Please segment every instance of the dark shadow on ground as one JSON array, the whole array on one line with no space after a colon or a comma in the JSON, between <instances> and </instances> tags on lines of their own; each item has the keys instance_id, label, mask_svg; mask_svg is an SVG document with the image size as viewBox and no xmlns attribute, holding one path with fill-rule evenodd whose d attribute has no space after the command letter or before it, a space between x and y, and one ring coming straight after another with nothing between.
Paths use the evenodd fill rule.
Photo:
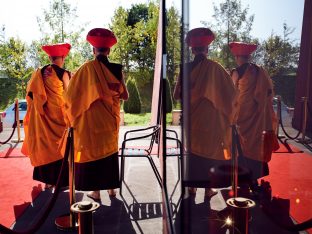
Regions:
<instances>
[{"instance_id":1,"label":"dark shadow on ground","mask_svg":"<svg viewBox=\"0 0 312 234\"><path fill-rule=\"evenodd\" d=\"M98 210L93 213L94 231L95 234L109 233L124 233L128 234L136 233L132 225L130 218L122 201L116 198L112 198L110 206L101 204ZM60 192L58 198L54 207L49 215L47 219L36 233L37 234L45 234L66 233L70 234L74 233L78 233L78 230L70 231L66 231L58 230L55 224L55 220L56 218L64 215L69 214L69 195L68 191L64 192ZM22 231L28 229L40 216L45 206L49 201L52 195L51 191L43 191L33 203L32 205L28 207L24 213L11 228L16 231ZM76 201L81 201L84 194L81 192L76 192Z\"/></svg>"},{"instance_id":2,"label":"dark shadow on ground","mask_svg":"<svg viewBox=\"0 0 312 234\"><path fill-rule=\"evenodd\" d=\"M189 234L187 233L205 234L210 233L219 234L223 234L227 233L227 227L224 226L224 222L218 216L218 212L211 209L210 205L210 201L211 200L207 199L200 203L195 203L195 196L189 196L182 200L181 208L178 213L176 217L177 217L174 224L176 233L182 233Z\"/></svg>"},{"instance_id":3,"label":"dark shadow on ground","mask_svg":"<svg viewBox=\"0 0 312 234\"><path fill-rule=\"evenodd\" d=\"M238 196L247 198L252 200L256 203L255 207L251 208L249 211L249 220L248 225L249 233L260 234L277 233L281 234L300 233L298 232L290 231L285 227L293 226L294 223L290 216L289 211L289 199L278 199L278 202L275 197L272 199L268 191L259 190L258 193L247 193L244 191L238 190ZM219 212L219 216L223 218L223 219L230 214L230 215L234 214L231 208L228 207L224 210ZM230 189L223 189L221 192L223 197L225 201L229 199Z\"/></svg>"},{"instance_id":4,"label":"dark shadow on ground","mask_svg":"<svg viewBox=\"0 0 312 234\"><path fill-rule=\"evenodd\" d=\"M229 215L234 220L232 208L227 207L222 210L215 210L211 209L211 204L209 199L206 199L202 202L197 202L194 195L187 195L182 201L181 205L178 210L174 224L176 233L184 233L182 234L194 233L198 234L205 233L223 234L228 233L236 234L240 233L239 230L232 231L234 229L224 224L226 219ZM256 234L269 234L273 233L284 234L298 233L300 232L290 230L286 227L294 227L294 222L290 216L289 211L289 199L273 198L268 200L265 195L253 194L249 194L249 196L241 192L239 192L240 197L243 194L250 199L254 200L257 205L249 210L249 220L248 225L249 233ZM230 198L231 190L229 189L221 189L219 192L224 200L225 201Z\"/></svg>"},{"instance_id":5,"label":"dark shadow on ground","mask_svg":"<svg viewBox=\"0 0 312 234\"><path fill-rule=\"evenodd\" d=\"M100 234L105 233L110 234L117 233L124 234L147 233L156 229L152 226L146 225L146 220L153 220L157 222L162 220L162 202L138 202L128 187L127 196L109 197L111 198L104 197L107 193L103 190L104 198L100 204L100 206L93 214L94 234ZM52 196L52 190L45 190L39 194L39 195L18 219L16 223L10 228L16 231L24 231L30 228L41 215L45 207ZM61 191L54 206L47 219L36 233L37 234L45 234L66 233L70 234L74 233L78 233L78 230L66 231L58 230L55 224L55 219L64 215L69 214L69 191ZM83 192L76 192L76 201L80 201L85 198L87 199ZM158 229L156 233L160 233L162 231Z\"/></svg>"}]
</instances>

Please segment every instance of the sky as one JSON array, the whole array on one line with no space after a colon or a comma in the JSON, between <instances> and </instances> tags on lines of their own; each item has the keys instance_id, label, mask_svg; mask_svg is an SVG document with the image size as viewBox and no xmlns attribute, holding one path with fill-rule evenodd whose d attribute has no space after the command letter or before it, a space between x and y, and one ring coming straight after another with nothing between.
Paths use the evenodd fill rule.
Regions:
<instances>
[{"instance_id":1,"label":"sky","mask_svg":"<svg viewBox=\"0 0 312 234\"><path fill-rule=\"evenodd\" d=\"M283 31L283 23L285 23L290 27L295 29L290 38L300 42L304 0L241 0L243 8L249 7L248 15L254 14L255 16L251 35L263 40L269 37L273 31L276 35L282 35ZM33 40L40 40L40 34L37 21L37 17L42 17L42 9L49 9L50 0L0 0L0 27L5 26L5 38L14 37L18 37L29 44ZM77 6L78 22L82 24L88 23L87 28L91 29L95 27L108 27L109 24L116 8L122 6L125 8L130 8L132 4L143 3L149 2L146 0L63 0L73 6ZM212 20L213 8L213 4L218 5L226 0L190 0L190 28L199 27L204 26L199 22ZM180 1L174 0L167 0L167 7L174 5L179 11L181 7Z\"/></svg>"}]
</instances>

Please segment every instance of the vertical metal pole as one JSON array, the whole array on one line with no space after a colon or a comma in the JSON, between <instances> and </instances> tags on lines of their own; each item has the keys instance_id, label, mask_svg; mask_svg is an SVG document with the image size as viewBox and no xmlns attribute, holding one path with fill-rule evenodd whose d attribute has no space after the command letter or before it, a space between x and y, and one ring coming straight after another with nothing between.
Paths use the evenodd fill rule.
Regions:
<instances>
[{"instance_id":1,"label":"vertical metal pole","mask_svg":"<svg viewBox=\"0 0 312 234\"><path fill-rule=\"evenodd\" d=\"M74 139L73 128L69 128L68 131L68 139L70 142L70 148L68 160L69 168L69 198L70 206L72 206L75 202L75 186L74 159ZM66 231L71 230L73 230L77 228L76 216L70 208L69 214L64 215L56 218L55 223L58 229Z\"/></svg>"},{"instance_id":2,"label":"vertical metal pole","mask_svg":"<svg viewBox=\"0 0 312 234\"><path fill-rule=\"evenodd\" d=\"M277 97L276 95L277 105L277 122L276 131L276 135L279 136L279 127L281 119L281 97L279 94Z\"/></svg>"},{"instance_id":3,"label":"vertical metal pole","mask_svg":"<svg viewBox=\"0 0 312 234\"><path fill-rule=\"evenodd\" d=\"M76 202L75 199L75 176L74 157L74 151L75 153L74 146L74 133L73 128L71 128L69 129L71 136L71 145L70 149L69 166L69 196L70 205L72 205ZM76 225L76 221L75 216L71 210L70 212L70 225L71 227L75 227Z\"/></svg>"},{"instance_id":4,"label":"vertical metal pole","mask_svg":"<svg viewBox=\"0 0 312 234\"><path fill-rule=\"evenodd\" d=\"M13 139L12 142L17 143L21 142L24 140L22 139L21 138L20 125L19 110L19 103L17 98L15 101L15 118L17 126L17 131L18 137L17 139Z\"/></svg>"},{"instance_id":5,"label":"vertical metal pole","mask_svg":"<svg viewBox=\"0 0 312 234\"><path fill-rule=\"evenodd\" d=\"M191 143L190 131L191 127L190 118L189 119L190 113L190 91L189 87L190 87L188 76L188 67L184 64L190 62L190 51L188 47L185 42L185 38L189 30L190 20L189 18L190 0L182 0L182 13L181 36L181 69L180 73L181 85L181 94L182 100L181 98L182 114L182 121L181 125L182 127L181 131L182 139L182 146L186 149L185 156L182 161L182 169L183 167L182 176L182 196L185 192L185 188L184 181L188 179L191 169L189 165L189 157L190 153L189 151Z\"/></svg>"},{"instance_id":6,"label":"vertical metal pole","mask_svg":"<svg viewBox=\"0 0 312 234\"><path fill-rule=\"evenodd\" d=\"M20 135L20 125L19 110L19 103L17 98L16 100L16 114L17 128L18 137L17 141L19 142L21 138Z\"/></svg>"},{"instance_id":7,"label":"vertical metal pole","mask_svg":"<svg viewBox=\"0 0 312 234\"><path fill-rule=\"evenodd\" d=\"M186 75L185 70L185 62L186 58L189 62L189 54L186 50L184 40L186 32L189 27L189 0L181 0L181 10L182 14L181 17L180 40L181 47L180 64L181 62L180 77L182 86L181 87L181 108L182 112L181 119L181 134L182 148L189 149L188 144L188 137L187 137L189 130L187 123L188 123L188 119L186 114L188 110L188 106L186 104L188 99L185 97L187 96L186 91L188 87L184 79ZM180 225L180 229L182 234L190 232L190 225L191 219L189 211L188 203L183 202L186 187L184 182L188 175L188 162L185 158L189 158L184 156L185 152L182 152L181 167L181 196L182 200L181 205L181 214L180 216L181 220Z\"/></svg>"},{"instance_id":8,"label":"vertical metal pole","mask_svg":"<svg viewBox=\"0 0 312 234\"><path fill-rule=\"evenodd\" d=\"M307 104L308 98L306 97L302 97L301 99L303 103L303 116L302 129L301 134L302 132L302 140L300 141L304 142L305 140L306 129L307 115Z\"/></svg>"},{"instance_id":9,"label":"vertical metal pole","mask_svg":"<svg viewBox=\"0 0 312 234\"><path fill-rule=\"evenodd\" d=\"M166 93L167 85L166 87L167 71L167 64L166 43L166 5L166 1L162 0L161 4L162 10L161 8L162 14L161 16L162 18L162 60L161 64L162 64L161 82L162 88L161 87L162 93L162 109L161 113L162 119L161 123L162 129L162 136L163 166L162 180L164 184L165 187L166 185L166 179L167 181L166 174L166 152L167 154L166 145L166 104L167 100L166 97Z\"/></svg>"},{"instance_id":10,"label":"vertical metal pole","mask_svg":"<svg viewBox=\"0 0 312 234\"><path fill-rule=\"evenodd\" d=\"M255 203L253 200L245 198L239 197L235 198L231 198L226 201L227 205L232 208L232 220L233 222L232 227L230 231L231 234L239 233L243 234L247 234L249 233L248 229L249 219L249 209L255 207Z\"/></svg>"},{"instance_id":11,"label":"vertical metal pole","mask_svg":"<svg viewBox=\"0 0 312 234\"><path fill-rule=\"evenodd\" d=\"M249 214L249 210L245 208L239 208L235 207L234 209L233 207L233 223L232 232L233 234L237 233L246 234L250 233L248 231L249 227L248 226Z\"/></svg>"},{"instance_id":12,"label":"vertical metal pole","mask_svg":"<svg viewBox=\"0 0 312 234\"><path fill-rule=\"evenodd\" d=\"M93 215L90 211L90 213L80 213L78 214L79 222L79 226L78 231L79 229L79 234L92 234L94 233L93 222Z\"/></svg>"},{"instance_id":13,"label":"vertical metal pole","mask_svg":"<svg viewBox=\"0 0 312 234\"><path fill-rule=\"evenodd\" d=\"M166 216L166 230L163 231L168 234L175 233L173 223L171 205L168 198L167 183L167 168L166 161L167 155L166 128L167 130L166 121L166 103L167 101L166 96L167 82L166 84L167 74L167 66L166 31L167 24L166 11L166 0L161 0L161 13L162 13L161 17L162 29L161 34L162 32L162 58L161 65L162 63L161 76L161 92L162 90L161 99L162 107L161 114L162 118L161 125L162 129L161 130L161 137L160 141L162 142L162 157L163 166L162 164L163 169L162 174L162 187L163 191L164 205Z\"/></svg>"},{"instance_id":14,"label":"vertical metal pole","mask_svg":"<svg viewBox=\"0 0 312 234\"><path fill-rule=\"evenodd\" d=\"M234 124L232 127L232 178L232 189L234 197L237 197L238 177L238 167L237 154L237 150L238 138L235 126Z\"/></svg>"}]
</instances>

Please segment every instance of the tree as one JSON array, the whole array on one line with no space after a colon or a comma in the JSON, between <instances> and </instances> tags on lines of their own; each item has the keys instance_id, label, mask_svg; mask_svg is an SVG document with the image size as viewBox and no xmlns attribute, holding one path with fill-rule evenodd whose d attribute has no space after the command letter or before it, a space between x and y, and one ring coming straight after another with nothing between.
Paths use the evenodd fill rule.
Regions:
<instances>
[{"instance_id":1,"label":"tree","mask_svg":"<svg viewBox=\"0 0 312 234\"><path fill-rule=\"evenodd\" d=\"M3 43L5 40L5 25L2 25L1 29L0 30L0 43Z\"/></svg>"},{"instance_id":2,"label":"tree","mask_svg":"<svg viewBox=\"0 0 312 234\"><path fill-rule=\"evenodd\" d=\"M167 12L167 24L166 37L167 59L167 75L170 86L170 87L174 87L174 81L177 76L178 75L181 61L180 57L181 53L180 36L180 32L181 24L178 12L174 7L170 7L168 11ZM171 94L172 92L174 90L171 90Z\"/></svg>"},{"instance_id":3,"label":"tree","mask_svg":"<svg viewBox=\"0 0 312 234\"><path fill-rule=\"evenodd\" d=\"M214 24L203 21L202 23L206 26L210 27L215 34L216 38L211 46L211 52L210 54L213 59L216 60L222 64L227 68L230 69L236 65L231 55L228 44L232 41L238 41L253 42L252 38L250 35L254 18L254 15L248 16L248 6L245 8L242 7L241 0L227 0L218 6L214 5L214 13L213 17L217 22Z\"/></svg>"},{"instance_id":4,"label":"tree","mask_svg":"<svg viewBox=\"0 0 312 234\"><path fill-rule=\"evenodd\" d=\"M28 46L18 38L9 38L6 42L5 37L5 27L4 24L0 32L0 56L1 54L0 69L2 70L12 79L16 79L16 81L9 83L16 84L19 97L25 97L26 93L26 84L29 79L33 69L49 63L47 55L42 51L41 46L45 44L58 43L66 41L70 41L71 44L74 45L66 59L66 68L72 71L76 69L87 59L92 57L91 48L84 38L81 40L81 34L84 30L84 27L80 25L74 25L74 21L77 17L76 12L76 8L73 8L63 0L51 0L50 4L48 9L43 10L43 16L37 18L39 28L42 34L42 37L40 41L33 41L30 46Z\"/></svg>"},{"instance_id":5,"label":"tree","mask_svg":"<svg viewBox=\"0 0 312 234\"><path fill-rule=\"evenodd\" d=\"M141 113L141 101L140 97L136 84L135 80L131 78L129 78L126 84L129 93L129 97L128 101L124 102L124 106L123 107L125 112L128 113L136 114Z\"/></svg>"},{"instance_id":6,"label":"tree","mask_svg":"<svg viewBox=\"0 0 312 234\"><path fill-rule=\"evenodd\" d=\"M49 8L43 10L43 14L41 17L37 17L37 20L40 31L42 34L42 39L38 42L34 42L31 44L29 53L33 65L43 65L49 63L48 58L45 53L41 49L42 44L60 43L68 41L70 44L75 45L71 50L69 54L66 59L66 68L70 70L74 70L78 68L84 61L92 56L91 52L90 47L83 37L81 41L81 35L85 30L84 25L76 25L74 20L78 18L76 12L77 11L76 7L73 7L64 0L52 0L50 3Z\"/></svg>"},{"instance_id":7,"label":"tree","mask_svg":"<svg viewBox=\"0 0 312 234\"><path fill-rule=\"evenodd\" d=\"M45 39L49 40L55 43L60 42L64 42L65 39L70 38L72 33L73 33L72 29L74 26L73 20L77 17L76 12L76 8L71 8L71 6L63 0L52 0L49 5L49 9L43 9L43 18L37 17L37 21L39 26L40 31L43 35Z\"/></svg>"},{"instance_id":8,"label":"tree","mask_svg":"<svg viewBox=\"0 0 312 234\"><path fill-rule=\"evenodd\" d=\"M136 24L141 21L147 22L149 19L149 13L148 9L145 4L135 4L137 5L132 5L132 6L128 13L127 24L128 26L135 27Z\"/></svg>"},{"instance_id":9,"label":"tree","mask_svg":"<svg viewBox=\"0 0 312 234\"><path fill-rule=\"evenodd\" d=\"M158 6L151 1L147 4L138 4L132 5L130 9L126 10L120 7L116 10L110 27L118 38L118 43L114 47L110 56L111 59L121 63L125 66L126 78L131 75L131 76L136 82L142 98L142 108L145 111L149 111L150 107L152 92L154 65L156 50L158 19Z\"/></svg>"},{"instance_id":10,"label":"tree","mask_svg":"<svg viewBox=\"0 0 312 234\"><path fill-rule=\"evenodd\" d=\"M112 49L111 58L115 59L119 62L125 64L125 70L128 72L140 72L140 85L143 85L151 81L152 76L151 72L154 68L154 63L157 37L158 15L158 9L156 4L152 2L145 4L139 4L133 5L128 11L120 7L115 11L110 27L118 38L118 44Z\"/></svg>"},{"instance_id":11,"label":"tree","mask_svg":"<svg viewBox=\"0 0 312 234\"><path fill-rule=\"evenodd\" d=\"M0 44L0 50L1 58L0 66L3 71L7 74L10 79L16 79L17 89L19 97L25 97L26 93L26 84L30 77L31 73L33 69L27 65L26 55L27 45L20 40L21 39L16 39L12 37L6 42Z\"/></svg>"},{"instance_id":12,"label":"tree","mask_svg":"<svg viewBox=\"0 0 312 234\"><path fill-rule=\"evenodd\" d=\"M148 5L142 4L133 5L128 14L128 26L132 27L132 37L130 42L133 45L132 50L130 55L131 59L135 62L141 72L145 70L153 71L156 51L157 34L158 22L158 7L155 3L151 2ZM132 18L138 11L141 12L138 16ZM144 77L150 79L154 76Z\"/></svg>"},{"instance_id":13,"label":"tree","mask_svg":"<svg viewBox=\"0 0 312 234\"><path fill-rule=\"evenodd\" d=\"M264 66L268 71L271 76L282 75L291 72L295 72L297 68L298 64L299 56L299 45L289 39L289 35L293 33L294 29L288 27L286 23L284 23L283 28L284 29L283 33L283 37L281 36L275 35L272 33L270 37L262 43L263 51L263 62Z\"/></svg>"},{"instance_id":14,"label":"tree","mask_svg":"<svg viewBox=\"0 0 312 234\"><path fill-rule=\"evenodd\" d=\"M115 11L110 27L114 33L118 40L118 42L113 48L111 52L110 57L112 60L120 63L124 65L124 70L127 74L130 70L130 61L131 61L129 57L130 52L132 49L132 44L128 42L131 40L130 34L131 36L131 29L127 24L128 17L128 13L124 8L120 7L115 10Z\"/></svg>"}]
</instances>

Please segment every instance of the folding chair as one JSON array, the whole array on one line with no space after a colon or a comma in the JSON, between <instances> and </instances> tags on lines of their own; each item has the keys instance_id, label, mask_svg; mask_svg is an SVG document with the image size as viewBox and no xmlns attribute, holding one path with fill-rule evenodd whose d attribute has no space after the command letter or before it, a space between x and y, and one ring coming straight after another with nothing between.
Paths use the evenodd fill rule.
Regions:
<instances>
[{"instance_id":1,"label":"folding chair","mask_svg":"<svg viewBox=\"0 0 312 234\"><path fill-rule=\"evenodd\" d=\"M120 194L122 194L122 182L124 182L124 173L125 161L125 157L144 157L148 159L151 166L158 182L161 187L162 185L162 180L158 170L151 156L154 145L154 143L158 143L159 137L160 126L156 125L155 126L151 126L146 128L131 130L125 132L124 137L121 148L121 163L120 186ZM150 140L147 149L146 147L138 148L140 147L126 146L131 142L132 142L145 139L149 139L150 137ZM137 134L141 136L135 137L131 137L131 134Z\"/></svg>"},{"instance_id":2,"label":"folding chair","mask_svg":"<svg viewBox=\"0 0 312 234\"><path fill-rule=\"evenodd\" d=\"M181 178L181 163L183 151L182 142L179 140L177 132L175 130L167 129L166 130L166 135L167 145L168 145L168 141L173 142L175 142L175 144L167 146L166 153L167 157L173 156L177 156L178 158L178 182ZM174 136L171 136L172 135Z\"/></svg>"}]
</instances>

